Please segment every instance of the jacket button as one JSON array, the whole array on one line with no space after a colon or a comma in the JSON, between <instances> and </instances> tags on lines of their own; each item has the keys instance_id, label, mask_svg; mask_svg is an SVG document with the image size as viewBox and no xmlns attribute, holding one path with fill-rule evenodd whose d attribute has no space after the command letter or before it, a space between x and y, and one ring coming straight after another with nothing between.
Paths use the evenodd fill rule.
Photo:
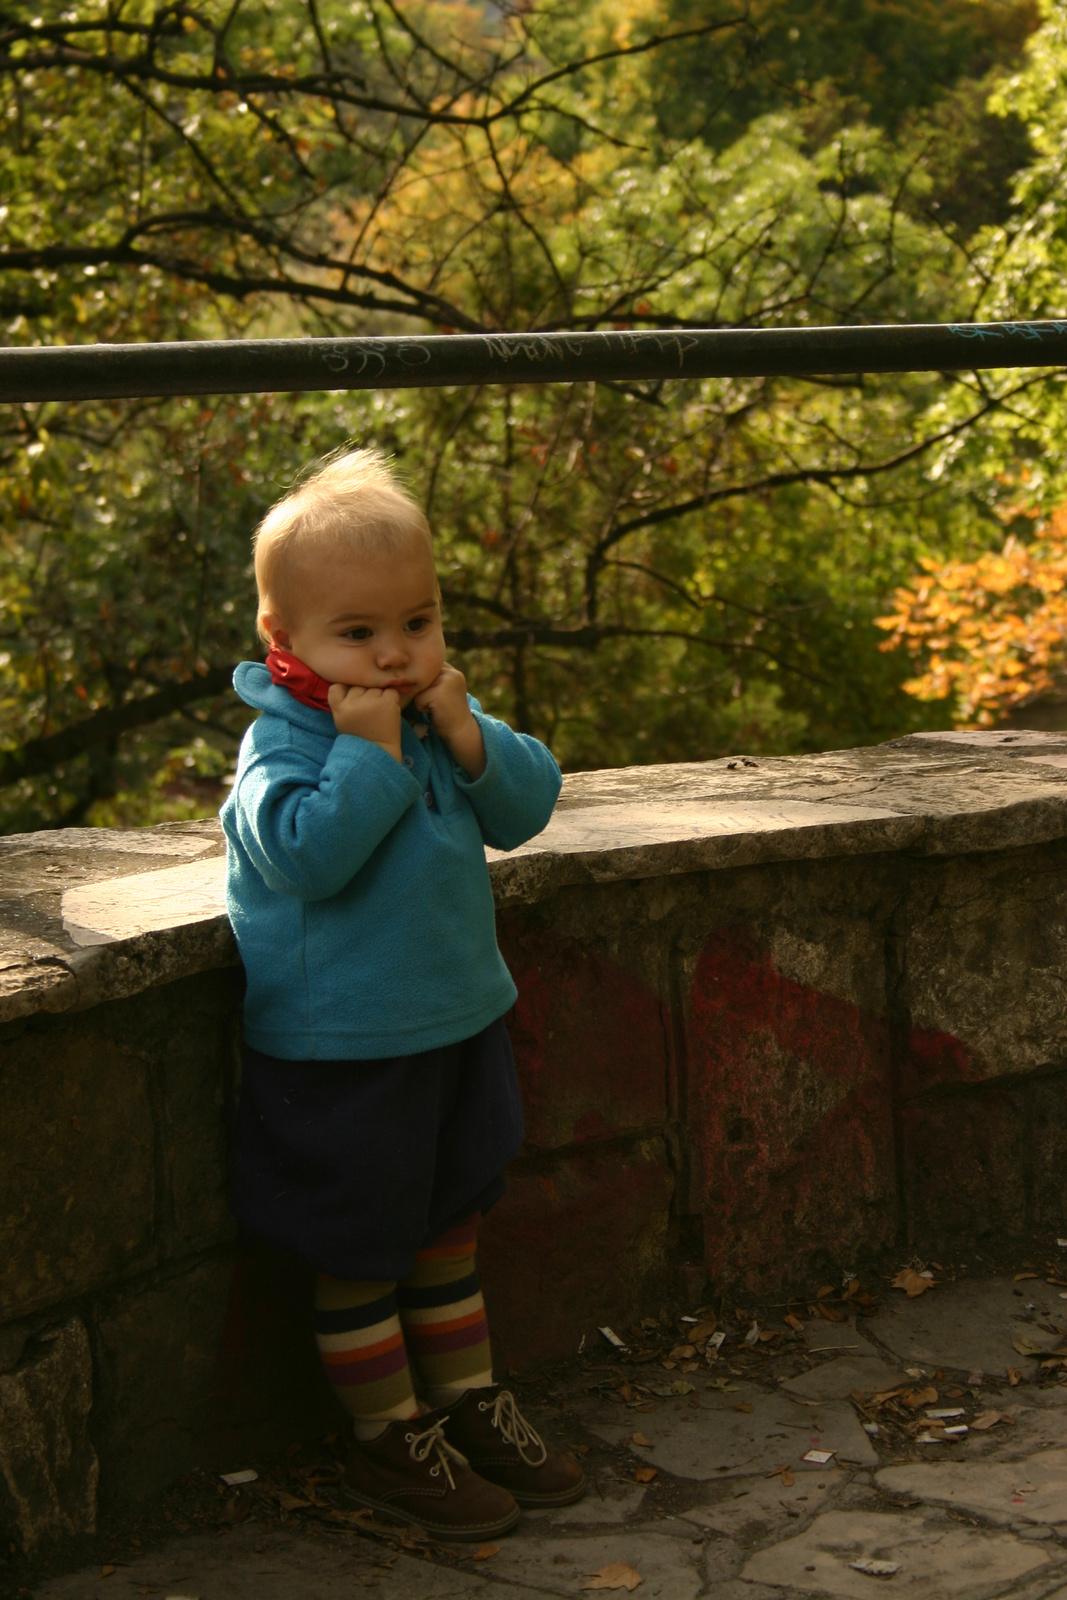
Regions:
<instances>
[{"instance_id":1,"label":"jacket button","mask_svg":"<svg viewBox=\"0 0 1067 1600\"><path fill-rule=\"evenodd\" d=\"M409 769L412 769L414 764L413 759L410 755L405 755L403 758L403 765Z\"/></svg>"},{"instance_id":2,"label":"jacket button","mask_svg":"<svg viewBox=\"0 0 1067 1600\"><path fill-rule=\"evenodd\" d=\"M433 808L434 804L434 799L431 791L425 791L423 796L425 804L429 808Z\"/></svg>"}]
</instances>

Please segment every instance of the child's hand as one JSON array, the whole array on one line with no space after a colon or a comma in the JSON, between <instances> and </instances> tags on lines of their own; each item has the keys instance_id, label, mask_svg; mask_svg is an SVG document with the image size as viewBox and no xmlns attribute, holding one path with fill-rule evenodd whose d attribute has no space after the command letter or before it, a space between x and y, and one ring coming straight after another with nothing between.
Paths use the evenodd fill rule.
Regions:
<instances>
[{"instance_id":1,"label":"child's hand","mask_svg":"<svg viewBox=\"0 0 1067 1600\"><path fill-rule=\"evenodd\" d=\"M377 744L398 761L402 759L400 697L396 690L353 687L333 683L328 690L328 701L338 733L353 735Z\"/></svg>"},{"instance_id":2,"label":"child's hand","mask_svg":"<svg viewBox=\"0 0 1067 1600\"><path fill-rule=\"evenodd\" d=\"M414 704L419 711L429 713L435 730L447 743L454 758L473 782L486 770L486 758L482 733L468 705L465 676L447 662L432 684L415 697Z\"/></svg>"}]
</instances>

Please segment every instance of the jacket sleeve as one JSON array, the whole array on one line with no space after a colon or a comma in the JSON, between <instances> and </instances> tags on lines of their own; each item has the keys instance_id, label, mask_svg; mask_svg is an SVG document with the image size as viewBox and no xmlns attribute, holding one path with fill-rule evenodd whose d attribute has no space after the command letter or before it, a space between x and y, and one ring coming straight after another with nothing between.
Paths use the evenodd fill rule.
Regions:
<instances>
[{"instance_id":1,"label":"jacket sleeve","mask_svg":"<svg viewBox=\"0 0 1067 1600\"><path fill-rule=\"evenodd\" d=\"M483 736L487 761L485 772L473 782L457 769L456 784L474 809L484 841L493 848L510 851L542 831L549 821L562 784L560 769L546 746L530 736L513 732L506 724L484 714L472 698L471 707Z\"/></svg>"},{"instance_id":2,"label":"jacket sleeve","mask_svg":"<svg viewBox=\"0 0 1067 1600\"><path fill-rule=\"evenodd\" d=\"M290 746L255 756L238 777L234 811L237 834L254 867L271 890L308 901L327 898L339 892L367 861L375 849L421 795L421 787L410 771L378 746L357 736L338 735L323 766Z\"/></svg>"}]
</instances>

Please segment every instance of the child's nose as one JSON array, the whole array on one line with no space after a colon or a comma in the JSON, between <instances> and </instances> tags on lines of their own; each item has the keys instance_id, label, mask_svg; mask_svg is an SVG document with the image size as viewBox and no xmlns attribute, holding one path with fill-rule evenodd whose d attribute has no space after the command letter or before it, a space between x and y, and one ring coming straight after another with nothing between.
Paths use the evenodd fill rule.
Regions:
<instances>
[{"instance_id":1,"label":"child's nose","mask_svg":"<svg viewBox=\"0 0 1067 1600\"><path fill-rule=\"evenodd\" d=\"M407 650L403 636L396 636L383 638L380 643L378 653L378 660L381 665L391 665L407 658Z\"/></svg>"}]
</instances>

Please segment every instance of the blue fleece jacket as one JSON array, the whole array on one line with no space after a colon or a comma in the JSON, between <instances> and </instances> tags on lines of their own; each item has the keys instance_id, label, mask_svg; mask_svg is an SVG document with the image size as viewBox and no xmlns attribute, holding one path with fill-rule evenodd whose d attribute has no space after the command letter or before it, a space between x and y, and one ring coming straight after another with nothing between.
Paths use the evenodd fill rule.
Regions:
<instances>
[{"instance_id":1,"label":"blue fleece jacket","mask_svg":"<svg viewBox=\"0 0 1067 1600\"><path fill-rule=\"evenodd\" d=\"M369 1059L410 1054L459 1041L480 1031L512 1005L517 992L497 947L492 894L483 846L511 850L545 828L562 784L559 769L546 747L483 713L475 700L469 702L483 734L488 765L480 778L471 782L435 733L420 740L406 719L402 722L402 764L370 741L336 732L331 713L298 703L259 663L244 662L233 675L237 693L262 713L243 737L235 786L220 815L227 839L227 905L246 971L245 1039L263 1053L287 1059Z\"/></svg>"}]
</instances>

